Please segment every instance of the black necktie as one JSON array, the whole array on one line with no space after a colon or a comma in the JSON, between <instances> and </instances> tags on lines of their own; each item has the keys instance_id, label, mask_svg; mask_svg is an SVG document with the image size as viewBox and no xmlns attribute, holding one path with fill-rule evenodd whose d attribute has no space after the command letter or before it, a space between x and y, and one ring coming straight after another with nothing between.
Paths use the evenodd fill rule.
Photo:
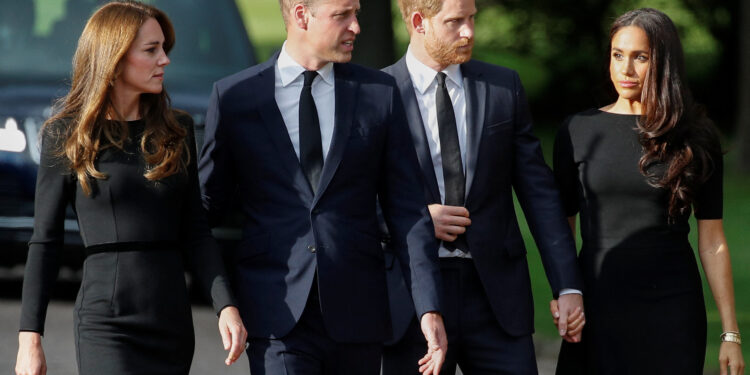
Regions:
<instances>
[{"instance_id":1,"label":"black necktie","mask_svg":"<svg viewBox=\"0 0 750 375\"><path fill-rule=\"evenodd\" d=\"M445 205L458 206L464 206L465 186L465 180L460 151L456 121L452 103L445 83L446 73L438 72L437 77L436 100L437 118L440 142L443 174L444 178ZM453 243L444 242L444 246L451 251L458 248L465 252L468 252L464 235L460 235Z\"/></svg>"},{"instance_id":2,"label":"black necktie","mask_svg":"<svg viewBox=\"0 0 750 375\"><path fill-rule=\"evenodd\" d=\"M318 74L316 71L304 71L304 82L300 97L299 106L299 131L300 161L302 169L314 193L317 193L318 184L323 166L323 158L322 145L319 121L317 110L312 95L312 82Z\"/></svg>"}]
</instances>

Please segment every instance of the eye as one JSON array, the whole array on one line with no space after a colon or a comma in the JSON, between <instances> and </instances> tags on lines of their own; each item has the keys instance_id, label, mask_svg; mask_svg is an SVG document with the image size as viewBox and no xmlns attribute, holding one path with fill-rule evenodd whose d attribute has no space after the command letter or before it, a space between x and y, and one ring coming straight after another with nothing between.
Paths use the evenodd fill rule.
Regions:
<instances>
[{"instance_id":1,"label":"eye","mask_svg":"<svg viewBox=\"0 0 750 375\"><path fill-rule=\"evenodd\" d=\"M639 61L644 62L648 61L648 56L644 55L639 55L636 59Z\"/></svg>"},{"instance_id":2,"label":"eye","mask_svg":"<svg viewBox=\"0 0 750 375\"><path fill-rule=\"evenodd\" d=\"M147 49L146 48L146 52L150 53L154 53L156 51L156 47L152 47Z\"/></svg>"},{"instance_id":3,"label":"eye","mask_svg":"<svg viewBox=\"0 0 750 375\"><path fill-rule=\"evenodd\" d=\"M623 55L621 53L617 52L616 52L611 55L617 60L621 60L623 59Z\"/></svg>"}]
</instances>

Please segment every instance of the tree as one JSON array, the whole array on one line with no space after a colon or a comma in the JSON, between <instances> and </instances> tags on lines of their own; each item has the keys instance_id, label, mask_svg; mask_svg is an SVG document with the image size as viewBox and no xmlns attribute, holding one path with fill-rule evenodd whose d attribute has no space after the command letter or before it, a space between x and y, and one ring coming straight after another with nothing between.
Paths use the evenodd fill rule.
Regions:
<instances>
[{"instance_id":1,"label":"tree","mask_svg":"<svg viewBox=\"0 0 750 375\"><path fill-rule=\"evenodd\" d=\"M739 92L737 105L738 109L736 126L737 132L737 139L739 151L739 170L746 174L750 174L750 1L741 1L739 20L740 26L738 32L739 39L738 48L740 52L739 60Z\"/></svg>"},{"instance_id":2,"label":"tree","mask_svg":"<svg viewBox=\"0 0 750 375\"><path fill-rule=\"evenodd\" d=\"M353 55L353 62L378 69L389 65L394 62L394 39L390 1L382 0L365 0L360 2L361 6L361 10L359 21L361 29L361 33L357 38Z\"/></svg>"}]
</instances>

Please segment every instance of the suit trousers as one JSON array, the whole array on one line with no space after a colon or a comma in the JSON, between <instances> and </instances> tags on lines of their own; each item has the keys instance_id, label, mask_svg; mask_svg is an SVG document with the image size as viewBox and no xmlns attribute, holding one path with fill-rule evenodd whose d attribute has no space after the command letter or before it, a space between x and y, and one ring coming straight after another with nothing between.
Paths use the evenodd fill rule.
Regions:
<instances>
[{"instance_id":1,"label":"suit trousers","mask_svg":"<svg viewBox=\"0 0 750 375\"><path fill-rule=\"evenodd\" d=\"M462 258L440 258L441 270L445 295L443 316L448 336L448 350L446 360L441 374L454 375L458 366L465 375L497 374L520 375L537 375L537 371L533 341L531 335L516 337L508 335L500 326L490 306L472 259ZM383 366L383 375L419 375L417 362L426 354L426 342L421 331L419 323L415 318L400 341L393 345L384 347Z\"/></svg>"},{"instance_id":2,"label":"suit trousers","mask_svg":"<svg viewBox=\"0 0 750 375\"><path fill-rule=\"evenodd\" d=\"M330 338L326 331L321 311L316 276L302 316L289 334L279 339L251 338L247 352L250 364L251 375L342 375L346 374L361 375L379 375L382 347L382 343L339 343Z\"/></svg>"}]
</instances>

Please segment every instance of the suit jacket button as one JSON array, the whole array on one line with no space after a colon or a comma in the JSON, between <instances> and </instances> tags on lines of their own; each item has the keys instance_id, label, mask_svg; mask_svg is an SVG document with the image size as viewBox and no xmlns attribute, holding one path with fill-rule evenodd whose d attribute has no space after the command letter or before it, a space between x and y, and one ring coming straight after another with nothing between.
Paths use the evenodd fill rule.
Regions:
<instances>
[{"instance_id":1,"label":"suit jacket button","mask_svg":"<svg viewBox=\"0 0 750 375\"><path fill-rule=\"evenodd\" d=\"M315 253L316 251L316 247L311 245L309 247L308 245L308 249L311 253Z\"/></svg>"}]
</instances>

